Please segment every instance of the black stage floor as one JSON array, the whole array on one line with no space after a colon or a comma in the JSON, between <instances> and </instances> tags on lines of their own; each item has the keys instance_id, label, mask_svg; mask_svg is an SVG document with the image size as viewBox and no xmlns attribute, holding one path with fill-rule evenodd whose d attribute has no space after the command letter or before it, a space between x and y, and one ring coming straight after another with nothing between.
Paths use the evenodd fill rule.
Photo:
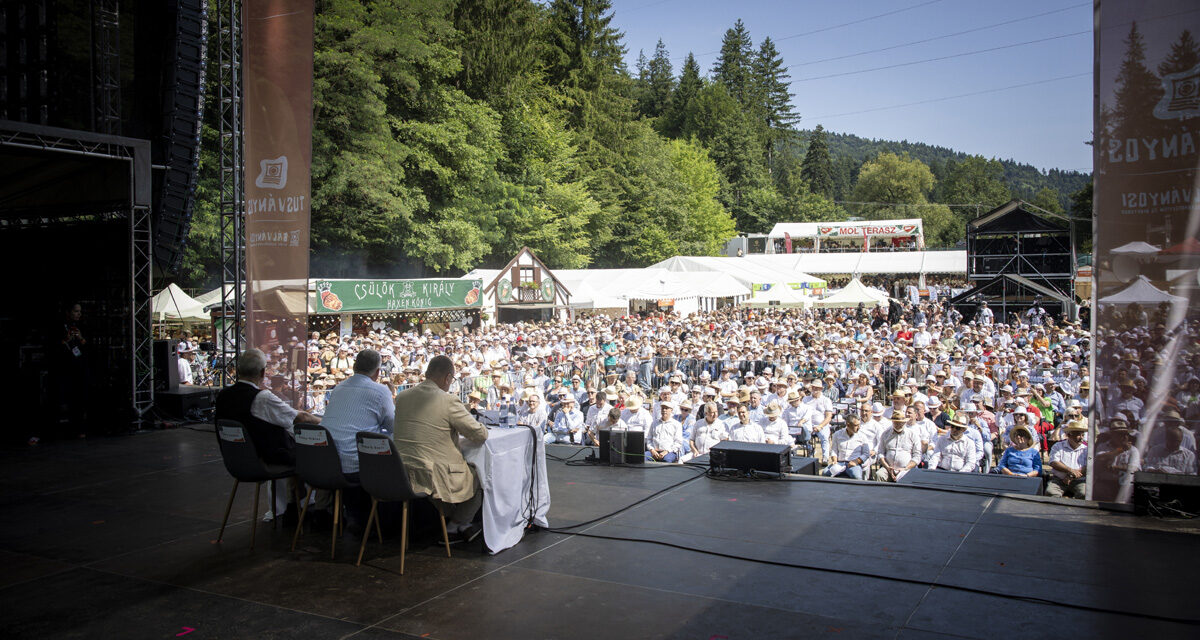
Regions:
<instances>
[{"instance_id":1,"label":"black stage floor","mask_svg":"<svg viewBox=\"0 0 1200 640\"><path fill-rule=\"evenodd\" d=\"M399 575L398 539L370 543L362 568L353 565L356 542L345 541L331 562L327 534L306 533L297 553L288 552L292 531L260 523L257 552L248 551L250 492L243 490L223 546L214 543L230 485L212 433L182 429L50 445L36 450L0 452L0 600L4 638L487 638L693 638L704 640L813 637L880 638L1199 637L1200 628L1162 618L1198 617L1192 588L1200 566L1198 523L1164 521L1035 501L829 480L724 482L699 477L621 513L576 530L597 536L651 540L681 547L538 532L501 555L485 556L477 546L455 546L452 560L429 538L414 542L404 576ZM549 460L552 526L591 521L699 474L683 466L635 468L577 467ZM551 454L570 455L572 447L550 447Z\"/></svg>"}]
</instances>

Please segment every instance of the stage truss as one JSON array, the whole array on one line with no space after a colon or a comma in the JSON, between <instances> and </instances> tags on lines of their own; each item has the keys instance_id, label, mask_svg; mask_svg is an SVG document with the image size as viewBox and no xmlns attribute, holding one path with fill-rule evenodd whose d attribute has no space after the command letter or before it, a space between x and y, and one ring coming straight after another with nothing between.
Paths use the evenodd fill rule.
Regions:
<instances>
[{"instance_id":1,"label":"stage truss","mask_svg":"<svg viewBox=\"0 0 1200 640\"><path fill-rule=\"evenodd\" d=\"M232 317L233 322L223 322L222 336L214 336L220 355L216 385L225 386L234 382L227 365L235 360L242 347L243 306L245 279L244 235L243 230L244 214L242 103L241 52L241 0L217 0L218 62L217 79L219 122L219 206L222 285L222 302L226 317Z\"/></svg>"}]
</instances>

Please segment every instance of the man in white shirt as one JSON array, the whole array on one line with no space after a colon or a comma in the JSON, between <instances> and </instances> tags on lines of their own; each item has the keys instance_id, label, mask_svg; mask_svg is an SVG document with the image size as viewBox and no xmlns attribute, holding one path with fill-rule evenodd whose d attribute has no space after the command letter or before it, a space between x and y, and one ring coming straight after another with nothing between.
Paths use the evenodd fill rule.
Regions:
<instances>
[{"instance_id":1,"label":"man in white shirt","mask_svg":"<svg viewBox=\"0 0 1200 640\"><path fill-rule=\"evenodd\" d=\"M809 385L810 395L803 400L804 404L808 405L811 415L810 422L812 426L812 430L821 444L822 456L826 456L830 448L830 425L834 413L832 402L823 395L824 384L819 380L814 379Z\"/></svg>"},{"instance_id":2,"label":"man in white shirt","mask_svg":"<svg viewBox=\"0 0 1200 640\"><path fill-rule=\"evenodd\" d=\"M811 419L812 415L809 406L802 402L802 397L799 391L793 390L786 394L787 406L783 409L782 418L786 425L795 445L808 447L811 433Z\"/></svg>"},{"instance_id":3,"label":"man in white shirt","mask_svg":"<svg viewBox=\"0 0 1200 640\"><path fill-rule=\"evenodd\" d=\"M917 466L921 455L921 441L914 430L907 428L908 418L901 412L892 415L892 429L883 434L880 441L879 459L880 467L876 473L876 480L883 482L895 482L910 470Z\"/></svg>"},{"instance_id":4,"label":"man in white shirt","mask_svg":"<svg viewBox=\"0 0 1200 640\"><path fill-rule=\"evenodd\" d=\"M668 401L660 404L660 417L652 424L646 440L646 449L645 457L647 461L664 462L672 463L677 462L682 454L684 443L681 424L672 417L677 408L674 402Z\"/></svg>"},{"instance_id":5,"label":"man in white shirt","mask_svg":"<svg viewBox=\"0 0 1200 640\"><path fill-rule=\"evenodd\" d=\"M870 444L859 430L861 421L858 415L848 415L846 419L846 427L833 434L831 439L830 464L822 473L828 477L847 477L859 480L863 480L863 465L870 457Z\"/></svg>"},{"instance_id":6,"label":"man in white shirt","mask_svg":"<svg viewBox=\"0 0 1200 640\"><path fill-rule=\"evenodd\" d=\"M193 347L180 343L179 356L177 362L180 385L193 385L192 363L195 356L195 351Z\"/></svg>"},{"instance_id":7,"label":"man in white shirt","mask_svg":"<svg viewBox=\"0 0 1200 640\"><path fill-rule=\"evenodd\" d=\"M584 435L584 415L577 409L574 396L568 393L562 399L562 405L555 419L552 432L546 435L546 443L582 444Z\"/></svg>"},{"instance_id":8,"label":"man in white shirt","mask_svg":"<svg viewBox=\"0 0 1200 640\"><path fill-rule=\"evenodd\" d=\"M778 404L773 402L764 409L764 422L763 427L764 435L768 444L782 444L786 443L790 446L793 442L787 424L781 419L782 409Z\"/></svg>"},{"instance_id":9,"label":"man in white shirt","mask_svg":"<svg viewBox=\"0 0 1200 640\"><path fill-rule=\"evenodd\" d=\"M973 440L966 437L967 425L957 416L948 421L949 433L938 436L928 462L929 468L960 472L971 472L975 470L978 462L978 454Z\"/></svg>"},{"instance_id":10,"label":"man in white shirt","mask_svg":"<svg viewBox=\"0 0 1200 640\"><path fill-rule=\"evenodd\" d=\"M863 403L860 407L860 417L861 421L860 432L862 437L868 444L870 457L866 462L866 466L873 465L878 452L880 439L891 427L890 421L884 419L884 406L877 402L872 404Z\"/></svg>"},{"instance_id":11,"label":"man in white shirt","mask_svg":"<svg viewBox=\"0 0 1200 640\"><path fill-rule=\"evenodd\" d=\"M736 412L737 417L736 421L731 421L728 426L729 438L732 441L742 442L765 443L765 434L762 429L761 425L751 420L748 407L744 405L738 405Z\"/></svg>"},{"instance_id":12,"label":"man in white shirt","mask_svg":"<svg viewBox=\"0 0 1200 640\"><path fill-rule=\"evenodd\" d=\"M694 455L698 456L707 454L712 446L723 440L727 440L729 436L726 424L718 418L719 409L715 402L710 402L705 405L704 418L695 422L693 429L691 446Z\"/></svg>"},{"instance_id":13,"label":"man in white shirt","mask_svg":"<svg viewBox=\"0 0 1200 640\"><path fill-rule=\"evenodd\" d=\"M626 401L621 416L621 421L625 423L628 429L634 431L649 431L652 420L650 413L643 406L643 402L641 396L637 395L630 395Z\"/></svg>"},{"instance_id":14,"label":"man in white shirt","mask_svg":"<svg viewBox=\"0 0 1200 640\"><path fill-rule=\"evenodd\" d=\"M1050 452L1051 475L1046 490L1047 495L1058 497L1068 496L1082 500L1086 496L1087 446L1083 441L1088 429L1086 423L1080 419L1066 424L1066 439L1055 443Z\"/></svg>"},{"instance_id":15,"label":"man in white shirt","mask_svg":"<svg viewBox=\"0 0 1200 640\"><path fill-rule=\"evenodd\" d=\"M1147 453L1144 467L1146 471L1172 474L1197 475L1197 463L1196 454L1181 446L1183 438L1181 428L1178 424L1170 424L1166 426L1166 439L1165 444L1154 447Z\"/></svg>"}]
</instances>

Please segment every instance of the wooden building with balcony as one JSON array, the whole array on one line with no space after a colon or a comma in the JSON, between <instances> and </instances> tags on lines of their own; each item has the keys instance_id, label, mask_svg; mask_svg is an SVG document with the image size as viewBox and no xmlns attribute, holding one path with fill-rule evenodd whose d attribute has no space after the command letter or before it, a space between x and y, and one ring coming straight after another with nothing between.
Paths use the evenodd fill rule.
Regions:
<instances>
[{"instance_id":1,"label":"wooden building with balcony","mask_svg":"<svg viewBox=\"0 0 1200 640\"><path fill-rule=\"evenodd\" d=\"M526 321L544 321L562 317L569 313L571 293L554 274L528 247L524 247L509 261L483 290L485 301L493 302L496 322L511 323Z\"/></svg>"}]
</instances>

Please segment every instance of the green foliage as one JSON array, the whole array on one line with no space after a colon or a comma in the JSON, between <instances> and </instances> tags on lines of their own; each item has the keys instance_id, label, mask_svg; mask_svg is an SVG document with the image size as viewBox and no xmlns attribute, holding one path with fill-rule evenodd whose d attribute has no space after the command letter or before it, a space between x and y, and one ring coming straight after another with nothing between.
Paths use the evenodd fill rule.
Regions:
<instances>
[{"instance_id":1,"label":"green foliage","mask_svg":"<svg viewBox=\"0 0 1200 640\"><path fill-rule=\"evenodd\" d=\"M963 223L1013 199L1004 181L1004 166L996 160L988 160L980 156L971 156L960 161L952 160L948 161L944 170L945 178L939 182L934 199L941 203L982 205L977 209L957 208L958 216ZM1047 188L1043 188L1042 192L1048 191L1053 199L1057 200L1058 194Z\"/></svg>"},{"instance_id":2,"label":"green foliage","mask_svg":"<svg viewBox=\"0 0 1200 640\"><path fill-rule=\"evenodd\" d=\"M862 166L854 191L854 201L888 203L875 205L861 205L857 207L858 214L870 219L879 220L919 217L923 221L926 244L931 247L952 246L965 237L965 225L954 216L946 205L929 202L928 197L935 185L935 179L931 170L922 162L907 155L900 156L890 153L884 153Z\"/></svg>"},{"instance_id":3,"label":"green foliage","mask_svg":"<svg viewBox=\"0 0 1200 640\"><path fill-rule=\"evenodd\" d=\"M801 175L813 192L826 197L832 197L834 185L834 178L833 167L823 127L818 125L811 138L803 161Z\"/></svg>"}]
</instances>

